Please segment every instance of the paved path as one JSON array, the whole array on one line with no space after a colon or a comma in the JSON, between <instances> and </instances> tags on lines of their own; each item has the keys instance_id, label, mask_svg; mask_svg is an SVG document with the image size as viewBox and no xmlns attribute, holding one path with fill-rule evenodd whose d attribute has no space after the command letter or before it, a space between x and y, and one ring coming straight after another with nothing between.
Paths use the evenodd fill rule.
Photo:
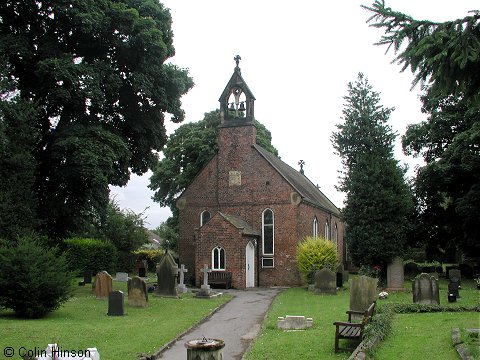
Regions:
<instances>
[{"instance_id":1,"label":"paved path","mask_svg":"<svg viewBox=\"0 0 480 360\"><path fill-rule=\"evenodd\" d=\"M272 301L280 289L262 288L256 288L247 290L227 290L222 292L231 294L235 296L229 303L212 315L210 319L201 324L179 339L168 349L163 352L160 359L165 360L181 360L186 359L186 349L184 345L187 341L194 339L211 338L224 339L226 345L223 351L223 360L240 360L251 342L258 334L266 312L269 308Z\"/></svg>"}]
</instances>

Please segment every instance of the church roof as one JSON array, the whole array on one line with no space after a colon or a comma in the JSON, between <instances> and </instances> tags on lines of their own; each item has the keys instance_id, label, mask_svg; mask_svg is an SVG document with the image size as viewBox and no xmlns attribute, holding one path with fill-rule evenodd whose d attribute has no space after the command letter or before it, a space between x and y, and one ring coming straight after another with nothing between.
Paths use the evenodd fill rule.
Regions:
<instances>
[{"instance_id":1,"label":"church roof","mask_svg":"<svg viewBox=\"0 0 480 360\"><path fill-rule=\"evenodd\" d=\"M315 186L307 177L291 167L273 154L264 149L255 143L253 146L261 156L265 158L276 171L289 183L302 198L302 200L313 205L324 209L338 216L340 215L340 210Z\"/></svg>"},{"instance_id":2,"label":"church roof","mask_svg":"<svg viewBox=\"0 0 480 360\"><path fill-rule=\"evenodd\" d=\"M261 236L260 232L256 230L250 225L248 223L238 216L234 215L228 215L218 211L218 214L233 225L233 226L242 231L243 234L246 235Z\"/></svg>"}]
</instances>

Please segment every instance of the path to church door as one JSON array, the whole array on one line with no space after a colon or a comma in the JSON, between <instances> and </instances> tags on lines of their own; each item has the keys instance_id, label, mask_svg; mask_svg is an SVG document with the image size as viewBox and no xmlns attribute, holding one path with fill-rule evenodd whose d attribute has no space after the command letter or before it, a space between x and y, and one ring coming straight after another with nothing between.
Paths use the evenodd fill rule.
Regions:
<instances>
[{"instance_id":1,"label":"path to church door","mask_svg":"<svg viewBox=\"0 0 480 360\"><path fill-rule=\"evenodd\" d=\"M250 242L249 242L246 247L246 286L247 288L256 286L255 285L255 278L254 259L255 249L254 245Z\"/></svg>"}]
</instances>

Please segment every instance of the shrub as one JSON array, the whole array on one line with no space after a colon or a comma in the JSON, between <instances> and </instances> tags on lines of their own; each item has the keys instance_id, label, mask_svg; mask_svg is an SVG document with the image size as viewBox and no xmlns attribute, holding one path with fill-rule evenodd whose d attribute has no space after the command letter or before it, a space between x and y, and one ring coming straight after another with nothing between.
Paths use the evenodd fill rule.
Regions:
<instances>
[{"instance_id":1,"label":"shrub","mask_svg":"<svg viewBox=\"0 0 480 360\"><path fill-rule=\"evenodd\" d=\"M137 259L143 260L147 260L147 265L148 269L155 271L157 263L159 262L161 257L165 252L165 250L161 249L140 249L133 252Z\"/></svg>"},{"instance_id":2,"label":"shrub","mask_svg":"<svg viewBox=\"0 0 480 360\"><path fill-rule=\"evenodd\" d=\"M114 245L108 241L88 238L73 238L64 240L67 250L67 257L70 269L79 273L80 274L87 270L91 270L94 274L104 270L109 272L113 272L115 268L115 262L117 251Z\"/></svg>"},{"instance_id":3,"label":"shrub","mask_svg":"<svg viewBox=\"0 0 480 360\"><path fill-rule=\"evenodd\" d=\"M311 283L313 279L313 275L316 270L321 268L328 264L335 266L337 262L337 258L336 245L332 242L322 238L306 237L297 245L297 262L300 272L307 283Z\"/></svg>"},{"instance_id":4,"label":"shrub","mask_svg":"<svg viewBox=\"0 0 480 360\"><path fill-rule=\"evenodd\" d=\"M16 244L0 246L0 306L5 308L12 309L17 317L34 318L39 318L56 309L69 298L73 277L68 268L66 256L60 253L57 248L48 248L42 245L38 241L28 238L18 239Z\"/></svg>"}]
</instances>

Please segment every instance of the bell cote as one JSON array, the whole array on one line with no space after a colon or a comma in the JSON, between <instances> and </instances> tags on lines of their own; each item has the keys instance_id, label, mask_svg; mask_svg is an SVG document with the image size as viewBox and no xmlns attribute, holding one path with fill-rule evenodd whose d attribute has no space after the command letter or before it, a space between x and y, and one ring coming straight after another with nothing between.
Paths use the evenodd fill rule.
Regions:
<instances>
[{"instance_id":1,"label":"bell cote","mask_svg":"<svg viewBox=\"0 0 480 360\"><path fill-rule=\"evenodd\" d=\"M221 126L239 126L253 123L254 117L254 104L255 98L242 77L239 62L242 58L238 55L234 57L236 65L234 72L221 95L219 99L220 105L220 110Z\"/></svg>"}]
</instances>

